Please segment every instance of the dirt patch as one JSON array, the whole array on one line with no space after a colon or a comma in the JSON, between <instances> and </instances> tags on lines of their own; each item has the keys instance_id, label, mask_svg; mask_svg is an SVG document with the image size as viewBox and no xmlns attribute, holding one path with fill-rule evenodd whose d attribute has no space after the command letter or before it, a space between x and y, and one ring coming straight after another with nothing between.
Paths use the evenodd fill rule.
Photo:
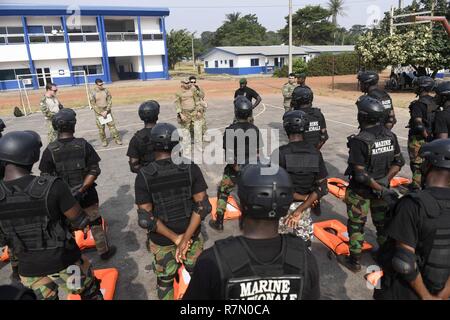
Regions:
<instances>
[{"instance_id":1,"label":"dirt patch","mask_svg":"<svg viewBox=\"0 0 450 320\"><path fill-rule=\"evenodd\" d=\"M172 101L180 85L179 78L174 80L142 81L120 81L107 85L113 96L114 105L124 105L139 104L145 100L152 99L163 101ZM335 76L334 91L332 85L332 77L311 77L307 79L307 84L313 89L316 96L324 96L345 99L354 102L361 94L357 88L356 75L348 75L344 76ZM229 98L231 103L235 90L239 87L239 77L222 76L203 79L199 76L199 85L205 90L207 97L218 98ZM256 90L264 99L264 95L279 94L281 99L281 88L287 79L266 77L249 77L249 86ZM88 105L85 89L81 87L61 87L57 94L63 106L75 108ZM11 114L14 107L22 105L18 91L0 92L0 114ZM407 107L416 95L412 93L391 93L395 107ZM44 89L27 91L33 112L39 110L39 102L44 93ZM380 83L384 83L387 78L387 74L383 74Z\"/></svg>"}]
</instances>

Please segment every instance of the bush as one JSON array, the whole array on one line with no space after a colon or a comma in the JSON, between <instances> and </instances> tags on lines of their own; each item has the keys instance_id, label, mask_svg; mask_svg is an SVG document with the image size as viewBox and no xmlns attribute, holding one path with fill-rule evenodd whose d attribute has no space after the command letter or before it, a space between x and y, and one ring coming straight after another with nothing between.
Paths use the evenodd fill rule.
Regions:
<instances>
[{"instance_id":1,"label":"bush","mask_svg":"<svg viewBox=\"0 0 450 320\"><path fill-rule=\"evenodd\" d=\"M293 73L297 74L302 73L307 73L307 63L302 59L293 59ZM280 78L284 78L288 77L289 72L288 71L288 65L285 65L281 68L279 68L275 70L273 76L276 77Z\"/></svg>"},{"instance_id":2,"label":"bush","mask_svg":"<svg viewBox=\"0 0 450 320\"><path fill-rule=\"evenodd\" d=\"M338 55L328 54L322 54L309 61L308 66L308 76L328 76L332 75L333 65L333 57L334 59L334 75L341 75L356 74L359 70L359 61L357 53L343 53Z\"/></svg>"}]
</instances>

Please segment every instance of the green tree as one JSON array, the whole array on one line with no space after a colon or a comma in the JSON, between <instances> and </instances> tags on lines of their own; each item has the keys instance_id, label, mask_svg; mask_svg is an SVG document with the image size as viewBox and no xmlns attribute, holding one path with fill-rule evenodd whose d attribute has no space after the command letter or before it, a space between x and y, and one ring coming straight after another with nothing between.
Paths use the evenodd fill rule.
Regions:
<instances>
[{"instance_id":1,"label":"green tree","mask_svg":"<svg viewBox=\"0 0 450 320\"><path fill-rule=\"evenodd\" d=\"M362 62L367 67L376 67L383 68L388 66L407 65L413 66L417 71L419 75L426 74L426 68L433 70L432 76L436 76L437 70L450 66L450 39L441 24L433 23L433 28L428 24L423 24L403 26L397 27L393 35L390 35L389 28L389 13L386 13L384 18L380 25L380 29L370 30L360 37L355 48L360 57ZM431 9L429 1L415 1L412 5L407 7L403 10L397 10L396 14L427 10ZM443 0L437 0L434 15L449 15L450 4Z\"/></svg>"},{"instance_id":2,"label":"green tree","mask_svg":"<svg viewBox=\"0 0 450 320\"><path fill-rule=\"evenodd\" d=\"M329 0L327 4L328 6L328 8L331 14L332 20L333 25L336 27L338 26L337 19L338 16L342 16L345 15L344 8L344 0Z\"/></svg>"},{"instance_id":3,"label":"green tree","mask_svg":"<svg viewBox=\"0 0 450 320\"><path fill-rule=\"evenodd\" d=\"M186 58L190 58L192 54L191 48L192 44L192 34L185 29L179 30L174 30L172 29L169 33L167 37L168 55L168 60L170 69L174 69L176 63L181 61Z\"/></svg>"},{"instance_id":4,"label":"green tree","mask_svg":"<svg viewBox=\"0 0 450 320\"><path fill-rule=\"evenodd\" d=\"M259 23L256 15L250 14L242 16L239 12L226 15L227 20L216 31L212 42L214 46L242 46L263 45L266 38L266 28Z\"/></svg>"},{"instance_id":5,"label":"green tree","mask_svg":"<svg viewBox=\"0 0 450 320\"><path fill-rule=\"evenodd\" d=\"M337 30L336 26L329 21L330 11L320 6L313 6L309 5L293 13L293 41L294 45L322 45L333 44L335 40L334 37ZM286 27L280 31L284 42L287 43L289 38L289 17L286 17Z\"/></svg>"},{"instance_id":6,"label":"green tree","mask_svg":"<svg viewBox=\"0 0 450 320\"><path fill-rule=\"evenodd\" d=\"M283 40L281 36L278 32L270 31L269 30L266 34L265 38L264 45L281 45L283 42Z\"/></svg>"}]
</instances>

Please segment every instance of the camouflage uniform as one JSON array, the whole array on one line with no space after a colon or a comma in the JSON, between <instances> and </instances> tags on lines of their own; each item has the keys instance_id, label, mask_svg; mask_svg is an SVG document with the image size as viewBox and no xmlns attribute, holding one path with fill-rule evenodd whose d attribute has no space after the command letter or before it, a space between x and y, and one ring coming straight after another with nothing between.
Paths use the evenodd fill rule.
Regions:
<instances>
[{"instance_id":1,"label":"camouflage uniform","mask_svg":"<svg viewBox=\"0 0 450 320\"><path fill-rule=\"evenodd\" d=\"M412 173L412 181L411 186L415 189L420 189L421 187L422 174L421 173L421 167L423 160L419 155L419 150L426 142L423 136L413 135L408 138L408 150L410 161L410 166Z\"/></svg>"},{"instance_id":2,"label":"camouflage uniform","mask_svg":"<svg viewBox=\"0 0 450 320\"><path fill-rule=\"evenodd\" d=\"M204 94L202 90L195 87L190 88L192 89L187 90L183 89L176 94L176 102L175 100L177 114L182 114L186 117L186 121L182 121L179 117L178 122L182 127L182 128L187 130L194 139L195 142L201 142L203 135L206 130L206 121L204 116L206 109L206 104L203 100L204 98ZM202 137L195 136L195 132L200 133L201 131ZM199 116L198 114L202 114Z\"/></svg>"},{"instance_id":3,"label":"camouflage uniform","mask_svg":"<svg viewBox=\"0 0 450 320\"><path fill-rule=\"evenodd\" d=\"M90 228L93 237L95 241L96 249L99 255L105 254L105 253L109 252L110 248L106 234L106 230L104 230L102 225L91 225ZM97 203L83 209L91 222L98 220L101 216L99 212L99 204Z\"/></svg>"},{"instance_id":4,"label":"camouflage uniform","mask_svg":"<svg viewBox=\"0 0 450 320\"><path fill-rule=\"evenodd\" d=\"M347 213L349 218L347 227L350 241L349 244L350 253L356 257L360 257L364 240L364 229L370 209L373 223L375 225L377 233L377 241L380 246L386 241L386 236L384 232L386 220L386 215L388 210L388 206L386 202L380 199L375 198L363 197L354 192L351 188L347 188L345 198L345 202L347 206Z\"/></svg>"},{"instance_id":5,"label":"camouflage uniform","mask_svg":"<svg viewBox=\"0 0 450 320\"><path fill-rule=\"evenodd\" d=\"M287 112L291 110L291 106L292 94L294 90L297 86L297 84L293 83L295 84L285 83L282 89L282 93L284 98L284 102L283 103L285 110L285 112Z\"/></svg>"},{"instance_id":6,"label":"camouflage uniform","mask_svg":"<svg viewBox=\"0 0 450 320\"><path fill-rule=\"evenodd\" d=\"M100 288L100 281L94 277L91 266L87 259L83 259L75 264L75 266L71 266L54 274L45 276L29 277L20 276L23 285L33 290L36 295L38 300L58 300L58 289L60 288L68 293L80 295L82 300L104 300ZM75 270L78 265L80 271L79 286L77 288L77 279Z\"/></svg>"},{"instance_id":7,"label":"camouflage uniform","mask_svg":"<svg viewBox=\"0 0 450 320\"><path fill-rule=\"evenodd\" d=\"M229 164L225 166L224 171L221 182L218 187L217 196L217 206L216 213L218 221L223 221L224 215L226 210L228 198L235 186L236 181L238 173L233 167L233 165Z\"/></svg>"},{"instance_id":8,"label":"camouflage uniform","mask_svg":"<svg viewBox=\"0 0 450 320\"><path fill-rule=\"evenodd\" d=\"M56 97L48 97L44 95L40 102L40 109L44 115L46 120L48 136L48 143L50 143L56 140L57 138L57 134L54 129L52 125L52 121L53 117L62 107L61 103L59 101Z\"/></svg>"},{"instance_id":9,"label":"camouflage uniform","mask_svg":"<svg viewBox=\"0 0 450 320\"><path fill-rule=\"evenodd\" d=\"M176 245L162 246L150 242L150 250L153 255L153 269L157 277L157 293L160 300L174 300L174 290L173 285L174 279L180 266L176 260L175 255L177 247ZM203 250L203 239L197 238L191 245L186 255L186 259L183 263L187 271L192 275L193 270L197 259Z\"/></svg>"},{"instance_id":10,"label":"camouflage uniform","mask_svg":"<svg viewBox=\"0 0 450 320\"><path fill-rule=\"evenodd\" d=\"M96 124L98 128L100 138L103 144L107 146L107 141L105 131L105 125L100 124L99 117L102 117L101 113L105 111L112 116L112 121L107 124L112 136L116 143L121 144L120 136L115 123L114 118L111 111L112 105L112 97L109 91L106 89L101 90L96 87L90 94L90 100L96 115Z\"/></svg>"}]
</instances>

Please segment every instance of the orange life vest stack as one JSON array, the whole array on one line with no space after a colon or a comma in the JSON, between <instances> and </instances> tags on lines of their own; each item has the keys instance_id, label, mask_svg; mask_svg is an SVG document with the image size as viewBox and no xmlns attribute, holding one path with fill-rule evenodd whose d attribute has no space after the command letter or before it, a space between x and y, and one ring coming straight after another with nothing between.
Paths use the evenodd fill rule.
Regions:
<instances>
[{"instance_id":1,"label":"orange life vest stack","mask_svg":"<svg viewBox=\"0 0 450 320\"><path fill-rule=\"evenodd\" d=\"M113 300L115 291L116 284L118 279L118 270L114 268L104 269L94 270L94 274L96 278L100 280L100 284L102 295L103 293L104 300ZM81 297L78 295L68 294L68 300L81 300Z\"/></svg>"}]
</instances>

